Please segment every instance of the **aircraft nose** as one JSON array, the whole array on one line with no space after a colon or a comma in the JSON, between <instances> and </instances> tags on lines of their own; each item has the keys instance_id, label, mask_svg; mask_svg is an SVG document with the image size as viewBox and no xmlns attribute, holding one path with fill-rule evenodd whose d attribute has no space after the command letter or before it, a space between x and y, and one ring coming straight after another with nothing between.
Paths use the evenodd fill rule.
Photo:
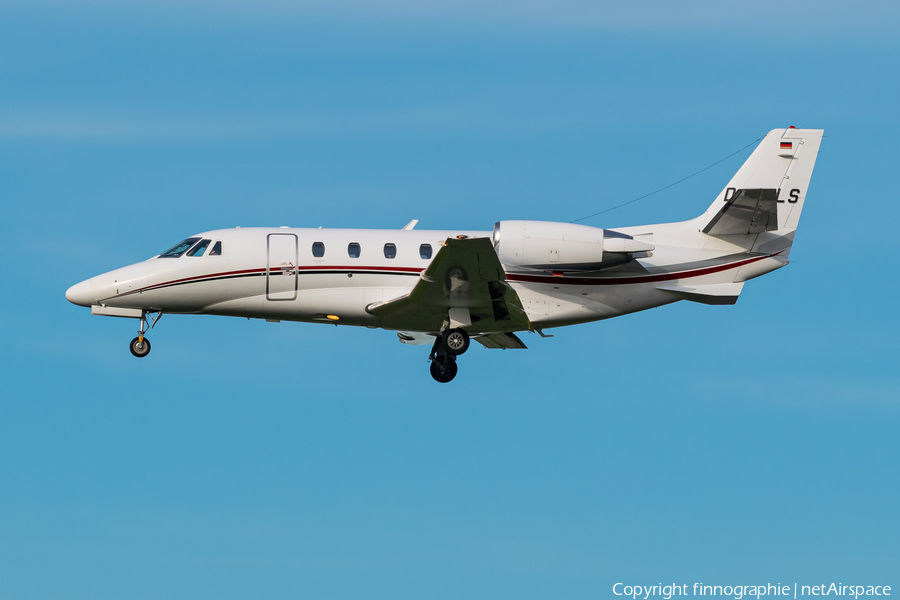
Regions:
<instances>
[{"instance_id":1,"label":"aircraft nose","mask_svg":"<svg viewBox=\"0 0 900 600\"><path fill-rule=\"evenodd\" d=\"M85 280L69 288L66 292L66 299L72 303L79 306L90 307L92 303L91 292L91 284L90 280Z\"/></svg>"}]
</instances>

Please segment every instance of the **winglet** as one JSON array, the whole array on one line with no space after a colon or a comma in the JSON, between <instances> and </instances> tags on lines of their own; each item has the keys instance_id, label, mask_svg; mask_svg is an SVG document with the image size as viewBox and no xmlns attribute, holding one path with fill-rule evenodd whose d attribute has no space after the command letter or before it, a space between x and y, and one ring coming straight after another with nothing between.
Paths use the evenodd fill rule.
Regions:
<instances>
[{"instance_id":1,"label":"winglet","mask_svg":"<svg viewBox=\"0 0 900 600\"><path fill-rule=\"evenodd\" d=\"M417 225L418 221L418 220L414 219L402 228L402 230L413 230L416 225Z\"/></svg>"}]
</instances>

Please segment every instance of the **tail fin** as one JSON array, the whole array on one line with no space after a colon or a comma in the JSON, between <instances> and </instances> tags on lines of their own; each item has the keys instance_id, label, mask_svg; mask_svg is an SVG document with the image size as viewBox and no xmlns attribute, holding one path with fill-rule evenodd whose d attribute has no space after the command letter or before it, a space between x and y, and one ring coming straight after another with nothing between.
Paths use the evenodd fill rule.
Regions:
<instances>
[{"instance_id":1,"label":"tail fin","mask_svg":"<svg viewBox=\"0 0 900 600\"><path fill-rule=\"evenodd\" d=\"M796 230L823 134L823 130L791 128L770 131L705 213L699 218L702 232L713 236L757 234L768 231L787 236Z\"/></svg>"}]
</instances>

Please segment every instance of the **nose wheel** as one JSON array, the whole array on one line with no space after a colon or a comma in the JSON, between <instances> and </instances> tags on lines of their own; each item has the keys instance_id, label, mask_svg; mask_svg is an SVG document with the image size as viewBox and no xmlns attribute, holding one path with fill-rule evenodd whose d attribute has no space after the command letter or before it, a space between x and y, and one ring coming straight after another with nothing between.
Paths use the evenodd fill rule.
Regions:
<instances>
[{"instance_id":1,"label":"nose wheel","mask_svg":"<svg viewBox=\"0 0 900 600\"><path fill-rule=\"evenodd\" d=\"M151 347L149 340L144 337L148 330L153 328L162 316L162 311L158 312L151 326L147 317L147 311L144 311L140 319L140 324L138 334L130 343L129 347L132 355L139 358L143 358L149 354Z\"/></svg>"},{"instance_id":2,"label":"nose wheel","mask_svg":"<svg viewBox=\"0 0 900 600\"><path fill-rule=\"evenodd\" d=\"M130 344L130 352L136 357L141 358L146 356L149 354L151 347L149 340L140 336L133 339Z\"/></svg>"}]
</instances>

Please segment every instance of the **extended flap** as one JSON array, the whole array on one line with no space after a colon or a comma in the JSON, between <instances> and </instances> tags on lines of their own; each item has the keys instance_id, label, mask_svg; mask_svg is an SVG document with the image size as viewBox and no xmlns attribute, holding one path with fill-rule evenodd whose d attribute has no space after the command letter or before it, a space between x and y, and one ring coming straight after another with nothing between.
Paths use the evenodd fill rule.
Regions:
<instances>
[{"instance_id":1,"label":"extended flap","mask_svg":"<svg viewBox=\"0 0 900 600\"><path fill-rule=\"evenodd\" d=\"M527 349L526 345L522 342L520 338L513 333L495 333L481 336L472 338L487 348L494 349Z\"/></svg>"}]
</instances>

